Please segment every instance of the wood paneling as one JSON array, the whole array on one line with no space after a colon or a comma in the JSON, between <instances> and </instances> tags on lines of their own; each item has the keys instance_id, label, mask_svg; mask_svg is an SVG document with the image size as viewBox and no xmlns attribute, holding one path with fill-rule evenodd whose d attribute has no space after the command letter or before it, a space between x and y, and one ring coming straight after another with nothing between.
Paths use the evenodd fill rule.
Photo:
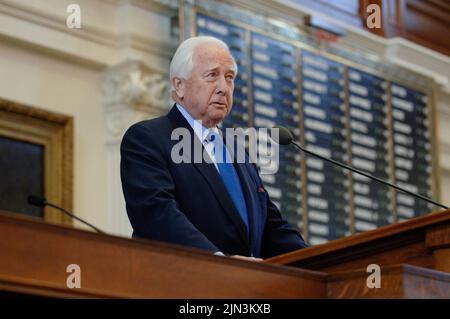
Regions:
<instances>
[{"instance_id":1,"label":"wood paneling","mask_svg":"<svg viewBox=\"0 0 450 319\"><path fill-rule=\"evenodd\" d=\"M39 295L63 297L111 297L144 298L326 298L326 274L283 266L252 262L217 256L208 252L157 242L108 236L45 223L18 216L0 215L0 290ZM66 269L69 264L78 264L81 269L81 289L67 289L66 284L67 274Z\"/></svg>"},{"instance_id":2,"label":"wood paneling","mask_svg":"<svg viewBox=\"0 0 450 319\"><path fill-rule=\"evenodd\" d=\"M53 225L29 218L4 214L0 214L0 292L4 295L13 294L17 296L21 294L56 297L89 298L121 297L126 298L330 298L450 298L450 274L426 268L408 265L397 265L381 266L381 288L368 288L366 266L355 268L356 262L339 271L320 272L273 264L266 262L258 263L213 255L209 252L153 241L128 239L78 230L64 226ZM66 281L69 275L66 270L69 264L78 264L81 270L81 288L67 288ZM354 246L355 253L352 259L365 258ZM328 249L318 247L326 262ZM414 254L414 250L408 248L403 255ZM360 243L367 246L368 254L373 247L369 243ZM321 268L328 268L324 262Z\"/></svg>"},{"instance_id":3,"label":"wood paneling","mask_svg":"<svg viewBox=\"0 0 450 319\"><path fill-rule=\"evenodd\" d=\"M384 25L384 32L386 37L402 37L447 55L450 55L450 43L447 36L450 32L450 2L443 0L395 0L397 1L384 0L384 19L386 22Z\"/></svg>"},{"instance_id":4,"label":"wood paneling","mask_svg":"<svg viewBox=\"0 0 450 319\"><path fill-rule=\"evenodd\" d=\"M336 273L329 276L327 289L328 298L405 298L409 299L426 298L450 298L450 275L448 274L433 270L409 265L394 265L392 266L382 267L380 273L380 288L369 288L366 282L369 275L364 269Z\"/></svg>"},{"instance_id":5,"label":"wood paneling","mask_svg":"<svg viewBox=\"0 0 450 319\"><path fill-rule=\"evenodd\" d=\"M447 0L341 0L337 1L307 0L292 0L300 5L334 19L366 30L377 35L389 38L396 37L402 37L409 40L447 55L450 55L450 41L448 41L448 35L450 32L450 2ZM368 15L366 7L370 4L379 4L382 10L382 25L381 29L371 29L367 28L366 19Z\"/></svg>"}]
</instances>

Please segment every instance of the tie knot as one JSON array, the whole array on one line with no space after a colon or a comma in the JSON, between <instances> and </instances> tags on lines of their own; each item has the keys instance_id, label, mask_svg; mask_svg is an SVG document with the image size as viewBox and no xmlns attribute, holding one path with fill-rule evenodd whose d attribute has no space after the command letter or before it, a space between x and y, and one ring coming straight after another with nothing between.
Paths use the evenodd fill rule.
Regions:
<instances>
[{"instance_id":1,"label":"tie knot","mask_svg":"<svg viewBox=\"0 0 450 319\"><path fill-rule=\"evenodd\" d=\"M217 137L217 133L213 131L212 131L207 135L206 140L208 142L212 142L217 141L215 140L219 137Z\"/></svg>"}]
</instances>

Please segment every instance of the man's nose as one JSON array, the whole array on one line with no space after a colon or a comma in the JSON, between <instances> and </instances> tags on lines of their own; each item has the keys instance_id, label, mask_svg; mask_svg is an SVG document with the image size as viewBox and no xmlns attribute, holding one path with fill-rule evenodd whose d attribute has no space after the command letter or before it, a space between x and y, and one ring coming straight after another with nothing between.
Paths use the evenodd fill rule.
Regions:
<instances>
[{"instance_id":1,"label":"man's nose","mask_svg":"<svg viewBox=\"0 0 450 319\"><path fill-rule=\"evenodd\" d=\"M217 83L216 94L224 95L228 92L229 88L228 84L225 77L219 77L219 78Z\"/></svg>"}]
</instances>

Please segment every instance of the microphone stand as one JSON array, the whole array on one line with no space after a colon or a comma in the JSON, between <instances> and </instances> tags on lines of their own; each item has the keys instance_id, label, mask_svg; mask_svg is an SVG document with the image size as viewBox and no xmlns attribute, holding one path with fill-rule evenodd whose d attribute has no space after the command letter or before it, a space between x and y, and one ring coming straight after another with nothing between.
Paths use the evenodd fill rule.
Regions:
<instances>
[{"instance_id":1,"label":"microphone stand","mask_svg":"<svg viewBox=\"0 0 450 319\"><path fill-rule=\"evenodd\" d=\"M107 234L96 227L89 223L76 216L65 209L61 207L55 205L48 202L45 202L45 205L55 208L64 212L64 213L77 220L84 224L85 224L89 226L97 232L101 234Z\"/></svg>"}]
</instances>

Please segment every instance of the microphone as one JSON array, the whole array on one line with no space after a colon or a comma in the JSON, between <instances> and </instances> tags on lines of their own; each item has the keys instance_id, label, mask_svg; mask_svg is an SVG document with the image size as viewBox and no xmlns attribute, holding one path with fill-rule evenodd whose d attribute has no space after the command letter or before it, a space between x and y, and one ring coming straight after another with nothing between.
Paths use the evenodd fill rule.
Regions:
<instances>
[{"instance_id":1,"label":"microphone","mask_svg":"<svg viewBox=\"0 0 450 319\"><path fill-rule=\"evenodd\" d=\"M30 195L29 197L28 195L28 203L34 206L42 207L49 206L57 209L68 215L72 218L73 218L90 227L100 234L105 234L105 233L91 224L85 221L71 213L65 209L54 204L47 202L46 198L44 197L34 195Z\"/></svg>"},{"instance_id":2,"label":"microphone","mask_svg":"<svg viewBox=\"0 0 450 319\"><path fill-rule=\"evenodd\" d=\"M294 137L291 131L287 128L282 126L277 125L272 128L274 129L278 129L279 133L278 140L272 136L271 137L275 142L281 145L287 145L292 144L302 151L306 153L314 156L338 166L356 173L378 182L396 189L412 196L433 204L442 208L448 210L448 207L442 204L438 203L433 200L419 194L414 193L394 184L393 184L374 176L337 161L330 159L311 151L304 148L293 141Z\"/></svg>"}]
</instances>

